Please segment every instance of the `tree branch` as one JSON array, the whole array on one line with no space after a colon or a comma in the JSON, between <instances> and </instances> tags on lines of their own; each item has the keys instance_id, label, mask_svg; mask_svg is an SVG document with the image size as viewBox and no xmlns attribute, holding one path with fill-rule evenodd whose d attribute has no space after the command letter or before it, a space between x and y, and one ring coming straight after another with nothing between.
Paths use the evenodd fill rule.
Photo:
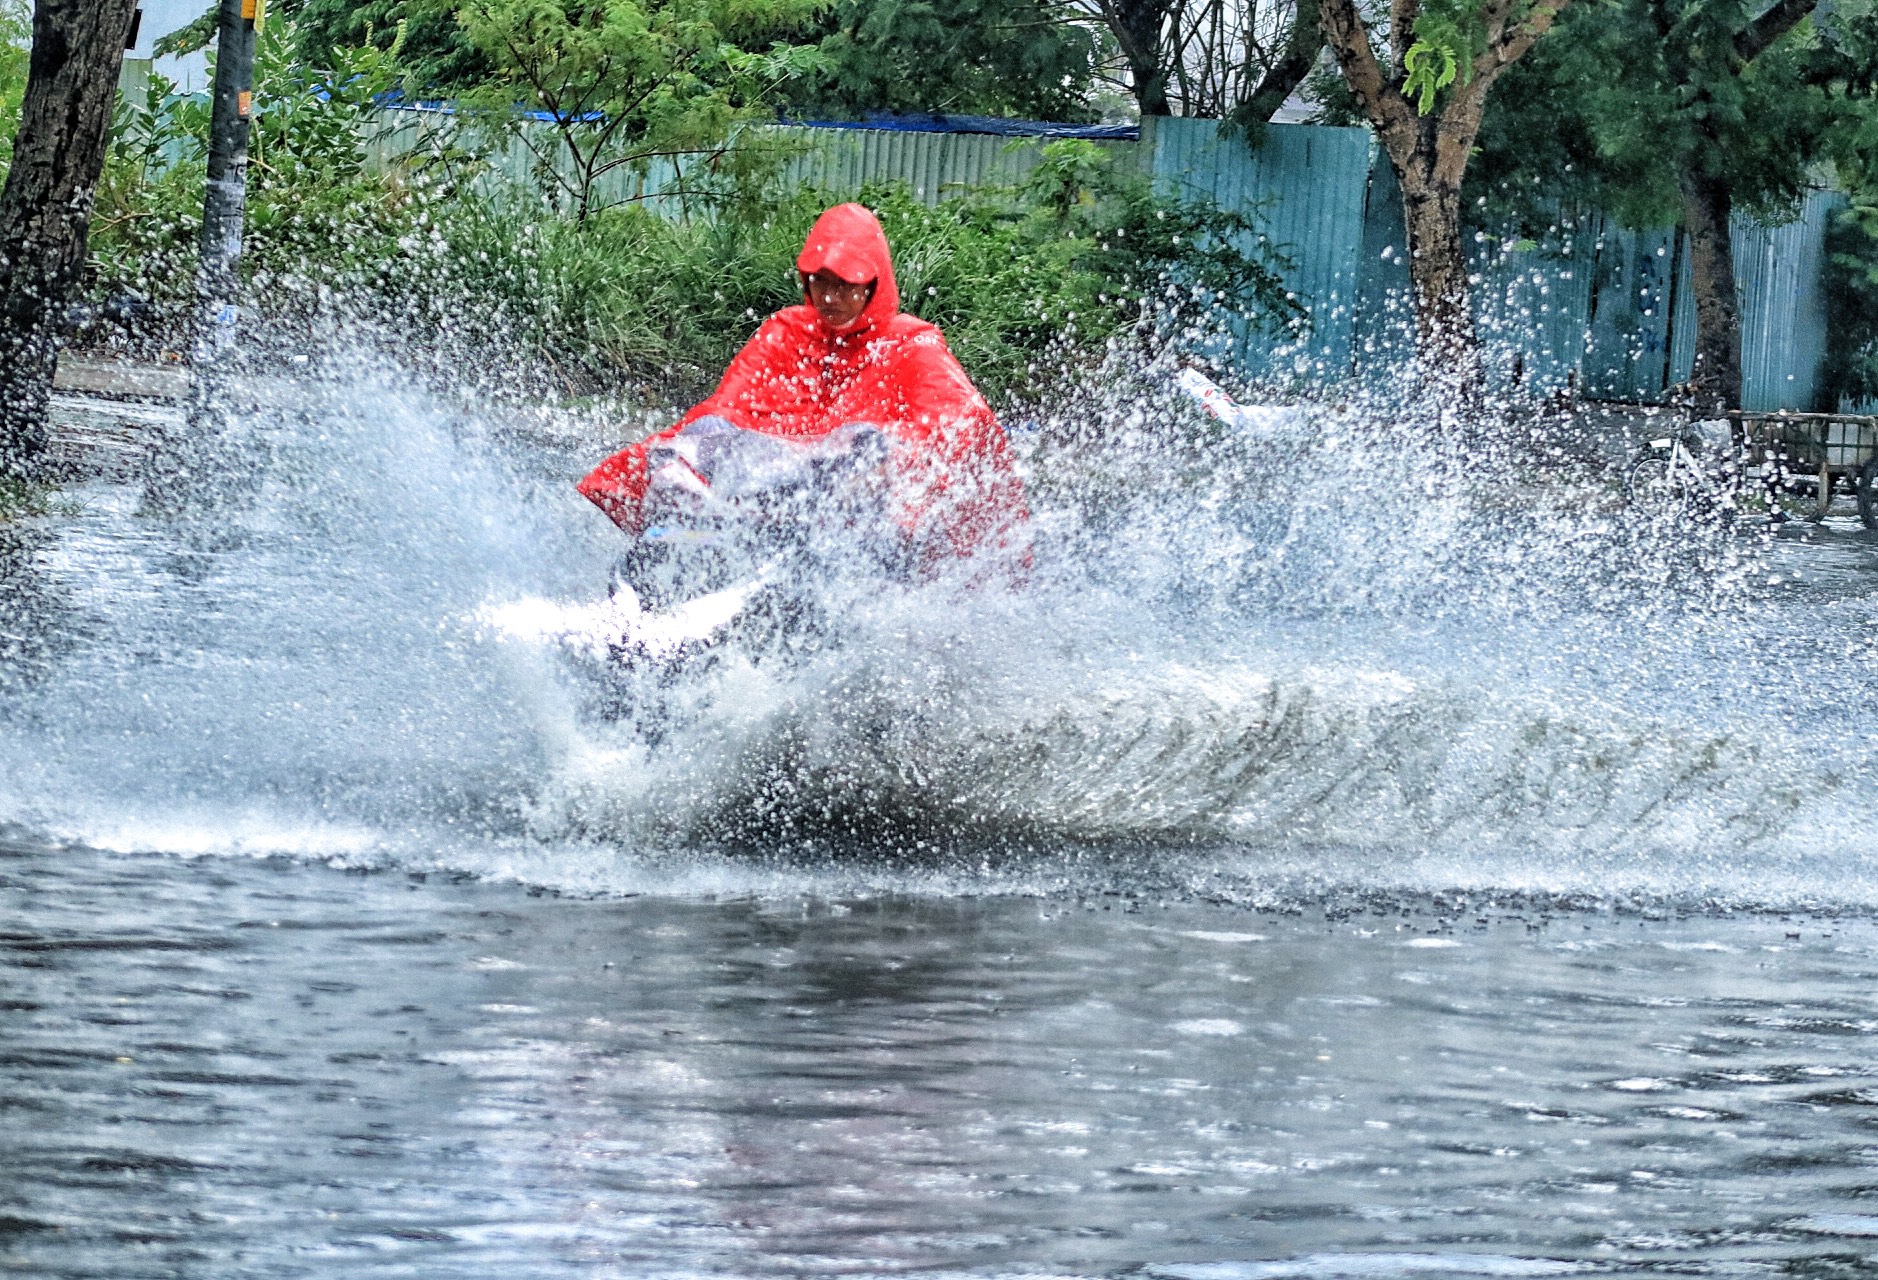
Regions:
<instances>
[{"instance_id":1,"label":"tree branch","mask_svg":"<svg viewBox=\"0 0 1878 1280\"><path fill-rule=\"evenodd\" d=\"M1818 0L1777 0L1776 4L1764 13L1736 36L1734 43L1736 53L1745 62L1752 61L1789 31L1816 8Z\"/></svg>"},{"instance_id":2,"label":"tree branch","mask_svg":"<svg viewBox=\"0 0 1878 1280\"><path fill-rule=\"evenodd\" d=\"M1488 46L1473 62L1473 78L1489 83L1508 66L1526 53L1535 42L1548 31L1572 0L1544 0L1532 7L1523 21L1507 25L1494 35ZM1806 0L1814 4L1818 0Z\"/></svg>"},{"instance_id":3,"label":"tree branch","mask_svg":"<svg viewBox=\"0 0 1878 1280\"><path fill-rule=\"evenodd\" d=\"M1390 25L1390 40L1394 55L1394 70L1398 75L1403 70L1408 52L1414 42L1413 28L1420 14L1420 0L1391 0Z\"/></svg>"},{"instance_id":4,"label":"tree branch","mask_svg":"<svg viewBox=\"0 0 1878 1280\"><path fill-rule=\"evenodd\" d=\"M1373 124L1385 136L1406 126L1413 128L1413 109L1392 86L1376 57L1367 29L1356 9L1355 0L1321 0L1320 20L1325 40L1337 58L1347 83Z\"/></svg>"},{"instance_id":5,"label":"tree branch","mask_svg":"<svg viewBox=\"0 0 1878 1280\"><path fill-rule=\"evenodd\" d=\"M1252 130L1268 122L1310 72L1325 44L1320 17L1320 0L1297 0L1295 14L1289 37L1281 54L1266 70L1232 113L1234 122L1244 129Z\"/></svg>"}]
</instances>

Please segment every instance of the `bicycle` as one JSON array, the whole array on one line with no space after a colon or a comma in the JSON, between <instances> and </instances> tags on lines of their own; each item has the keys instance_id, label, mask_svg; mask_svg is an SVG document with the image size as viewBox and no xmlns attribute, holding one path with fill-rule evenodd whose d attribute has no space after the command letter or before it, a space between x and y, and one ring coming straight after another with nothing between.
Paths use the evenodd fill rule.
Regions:
<instances>
[{"instance_id":1,"label":"bicycle","mask_svg":"<svg viewBox=\"0 0 1878 1280\"><path fill-rule=\"evenodd\" d=\"M1732 519L1742 472L1733 434L1726 419L1691 422L1673 434L1647 441L1626 466L1623 485L1626 499L1633 508L1649 516L1671 519Z\"/></svg>"}]
</instances>

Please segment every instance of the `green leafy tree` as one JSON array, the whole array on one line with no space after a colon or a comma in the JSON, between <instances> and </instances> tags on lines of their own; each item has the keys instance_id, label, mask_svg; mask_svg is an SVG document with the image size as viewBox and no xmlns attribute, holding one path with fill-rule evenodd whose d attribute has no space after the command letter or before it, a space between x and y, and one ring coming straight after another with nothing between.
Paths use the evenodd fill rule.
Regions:
<instances>
[{"instance_id":1,"label":"green leafy tree","mask_svg":"<svg viewBox=\"0 0 1878 1280\"><path fill-rule=\"evenodd\" d=\"M735 39L744 50L761 50L776 40L817 47L821 62L780 86L779 104L794 114L852 117L875 111L927 111L1080 120L1092 117L1092 88L1111 54L1102 26L1070 0L819 0L809 5L790 5L770 26L757 15L739 23ZM417 93L450 98L488 81L495 68L457 18L462 0L302 0L296 11L309 61L321 63L333 49L369 44L386 47L399 23L407 25L404 58Z\"/></svg>"},{"instance_id":2,"label":"green leafy tree","mask_svg":"<svg viewBox=\"0 0 1878 1280\"><path fill-rule=\"evenodd\" d=\"M1323 31L1348 88L1388 155L1403 194L1412 291L1422 358L1450 369L1469 385L1477 380L1479 368L1462 232L1462 188L1491 86L1547 33L1569 0L1393 0L1386 21L1355 0L1321 0ZM1380 55L1372 31L1388 36Z\"/></svg>"},{"instance_id":3,"label":"green leafy tree","mask_svg":"<svg viewBox=\"0 0 1878 1280\"><path fill-rule=\"evenodd\" d=\"M854 116L873 111L925 111L1070 120L1092 119L1091 89L1107 53L1101 30L1066 0L833 0L797 38L817 43L822 64L788 90L796 112Z\"/></svg>"},{"instance_id":4,"label":"green leafy tree","mask_svg":"<svg viewBox=\"0 0 1878 1280\"><path fill-rule=\"evenodd\" d=\"M740 44L806 19L820 0L470 0L457 15L471 42L491 67L491 75L459 100L512 133L535 156L537 177L578 222L606 204L652 196L708 193L774 166L778 148L744 126L769 119L782 84L819 66L814 48L777 42L757 52ZM612 175L639 179L629 193L609 195L600 183Z\"/></svg>"},{"instance_id":5,"label":"green leafy tree","mask_svg":"<svg viewBox=\"0 0 1878 1280\"><path fill-rule=\"evenodd\" d=\"M388 51L395 40L400 44L400 60L414 92L421 96L450 96L487 78L492 69L456 19L458 0L302 0L291 8L297 31L300 62L313 66L329 66L338 52L367 47Z\"/></svg>"},{"instance_id":6,"label":"green leafy tree","mask_svg":"<svg viewBox=\"0 0 1878 1280\"><path fill-rule=\"evenodd\" d=\"M1745 0L1606 0L1579 5L1560 23L1559 34L1511 77L1482 135L1481 197L1520 207L1523 196L1541 191L1604 209L1632 227L1682 225L1688 235L1697 330L1691 399L1698 412L1717 413L1741 402L1741 330L1729 225L1737 211L1769 224L1790 218L1807 192L1829 179L1834 164L1855 188L1875 145L1871 88L1878 61L1871 0L1842 0L1811 21L1817 0L1781 0L1770 7Z\"/></svg>"}]
</instances>

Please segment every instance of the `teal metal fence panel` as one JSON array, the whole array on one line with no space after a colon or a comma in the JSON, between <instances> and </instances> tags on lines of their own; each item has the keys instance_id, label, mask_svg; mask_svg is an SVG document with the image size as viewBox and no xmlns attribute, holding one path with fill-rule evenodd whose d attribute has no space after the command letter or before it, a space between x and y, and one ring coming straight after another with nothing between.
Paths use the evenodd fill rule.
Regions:
<instances>
[{"instance_id":1,"label":"teal metal fence panel","mask_svg":"<svg viewBox=\"0 0 1878 1280\"><path fill-rule=\"evenodd\" d=\"M973 186L1017 183L1038 166L1042 140L968 134L923 133L858 129L794 128L780 131L807 143L807 152L789 168L789 180L840 195L854 194L869 182L896 181L905 183L917 198L929 204ZM1097 145L1132 147L1128 144L1102 143Z\"/></svg>"},{"instance_id":2,"label":"teal metal fence panel","mask_svg":"<svg viewBox=\"0 0 1878 1280\"><path fill-rule=\"evenodd\" d=\"M1588 250L1595 219L1562 214L1534 237L1506 225L1469 231L1468 248L1474 315L1490 364L1499 377L1541 395L1574 387L1580 382L1587 344L1587 319L1596 285L1595 261ZM1417 342L1401 195L1388 159L1378 156L1369 174L1361 260L1355 374L1371 382L1386 382L1413 360Z\"/></svg>"},{"instance_id":3,"label":"teal metal fence panel","mask_svg":"<svg viewBox=\"0 0 1878 1280\"><path fill-rule=\"evenodd\" d=\"M1581 219L1562 218L1532 238L1509 231L1479 234L1474 241L1475 317L1491 358L1497 354L1498 374L1511 385L1546 395L1578 385L1586 349L1585 323L1592 289L1594 263L1587 252Z\"/></svg>"},{"instance_id":4,"label":"teal metal fence panel","mask_svg":"<svg viewBox=\"0 0 1878 1280\"><path fill-rule=\"evenodd\" d=\"M1826 260L1825 237L1830 221L1846 200L1836 192L1818 191L1809 193L1793 221L1768 228L1737 217L1732 228L1736 280L1742 308L1742 408L1751 411L1827 408L1819 402L1827 323L1822 278Z\"/></svg>"},{"instance_id":5,"label":"teal metal fence panel","mask_svg":"<svg viewBox=\"0 0 1878 1280\"><path fill-rule=\"evenodd\" d=\"M1352 373L1376 380L1386 379L1414 356L1416 337L1405 248L1404 214L1399 188L1387 157L1377 153L1366 176L1366 198L1359 264Z\"/></svg>"},{"instance_id":6,"label":"teal metal fence panel","mask_svg":"<svg viewBox=\"0 0 1878 1280\"><path fill-rule=\"evenodd\" d=\"M1159 180L1207 196L1227 208L1251 213L1264 228L1266 240L1290 260L1285 283L1310 314L1310 329L1299 342L1256 333L1245 335L1243 358L1250 373L1283 380L1332 381L1346 377L1351 370L1364 210L1373 147L1366 129L1276 125L1268 127L1256 149L1239 137L1221 138L1217 120L1162 118L1143 121L1144 166Z\"/></svg>"},{"instance_id":7,"label":"teal metal fence panel","mask_svg":"<svg viewBox=\"0 0 1878 1280\"><path fill-rule=\"evenodd\" d=\"M1583 321L1585 340L1578 387L1592 398L1652 402L1661 400L1674 380L1676 336L1674 319L1687 291L1687 262L1678 237L1670 231L1631 231L1595 214L1586 218L1583 236L1590 284Z\"/></svg>"},{"instance_id":8,"label":"teal metal fence panel","mask_svg":"<svg viewBox=\"0 0 1878 1280\"><path fill-rule=\"evenodd\" d=\"M1533 391L1569 387L1593 398L1658 402L1693 372L1695 321L1687 238L1672 229L1628 230L1595 212L1564 217L1535 244L1523 244L1508 227L1474 232L1475 313L1492 359ZM1818 403L1826 326L1821 280L1826 229L1844 197L1815 191L1790 222L1770 228L1738 216L1732 227L1738 297L1743 319L1743 407L1752 411L1827 408ZM1400 197L1389 165L1379 161L1369 178L1355 347L1357 375L1375 380L1388 377L1415 350Z\"/></svg>"}]
</instances>

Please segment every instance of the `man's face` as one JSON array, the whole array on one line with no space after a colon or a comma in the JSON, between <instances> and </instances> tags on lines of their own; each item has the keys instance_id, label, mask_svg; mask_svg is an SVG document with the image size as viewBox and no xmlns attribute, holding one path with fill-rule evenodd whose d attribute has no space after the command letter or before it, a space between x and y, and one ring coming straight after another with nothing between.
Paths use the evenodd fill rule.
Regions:
<instances>
[{"instance_id":1,"label":"man's face","mask_svg":"<svg viewBox=\"0 0 1878 1280\"><path fill-rule=\"evenodd\" d=\"M845 281L830 271L825 269L806 276L805 290L811 303L824 323L832 328L841 329L851 324L861 315L871 298L874 286L871 282L858 284Z\"/></svg>"}]
</instances>

